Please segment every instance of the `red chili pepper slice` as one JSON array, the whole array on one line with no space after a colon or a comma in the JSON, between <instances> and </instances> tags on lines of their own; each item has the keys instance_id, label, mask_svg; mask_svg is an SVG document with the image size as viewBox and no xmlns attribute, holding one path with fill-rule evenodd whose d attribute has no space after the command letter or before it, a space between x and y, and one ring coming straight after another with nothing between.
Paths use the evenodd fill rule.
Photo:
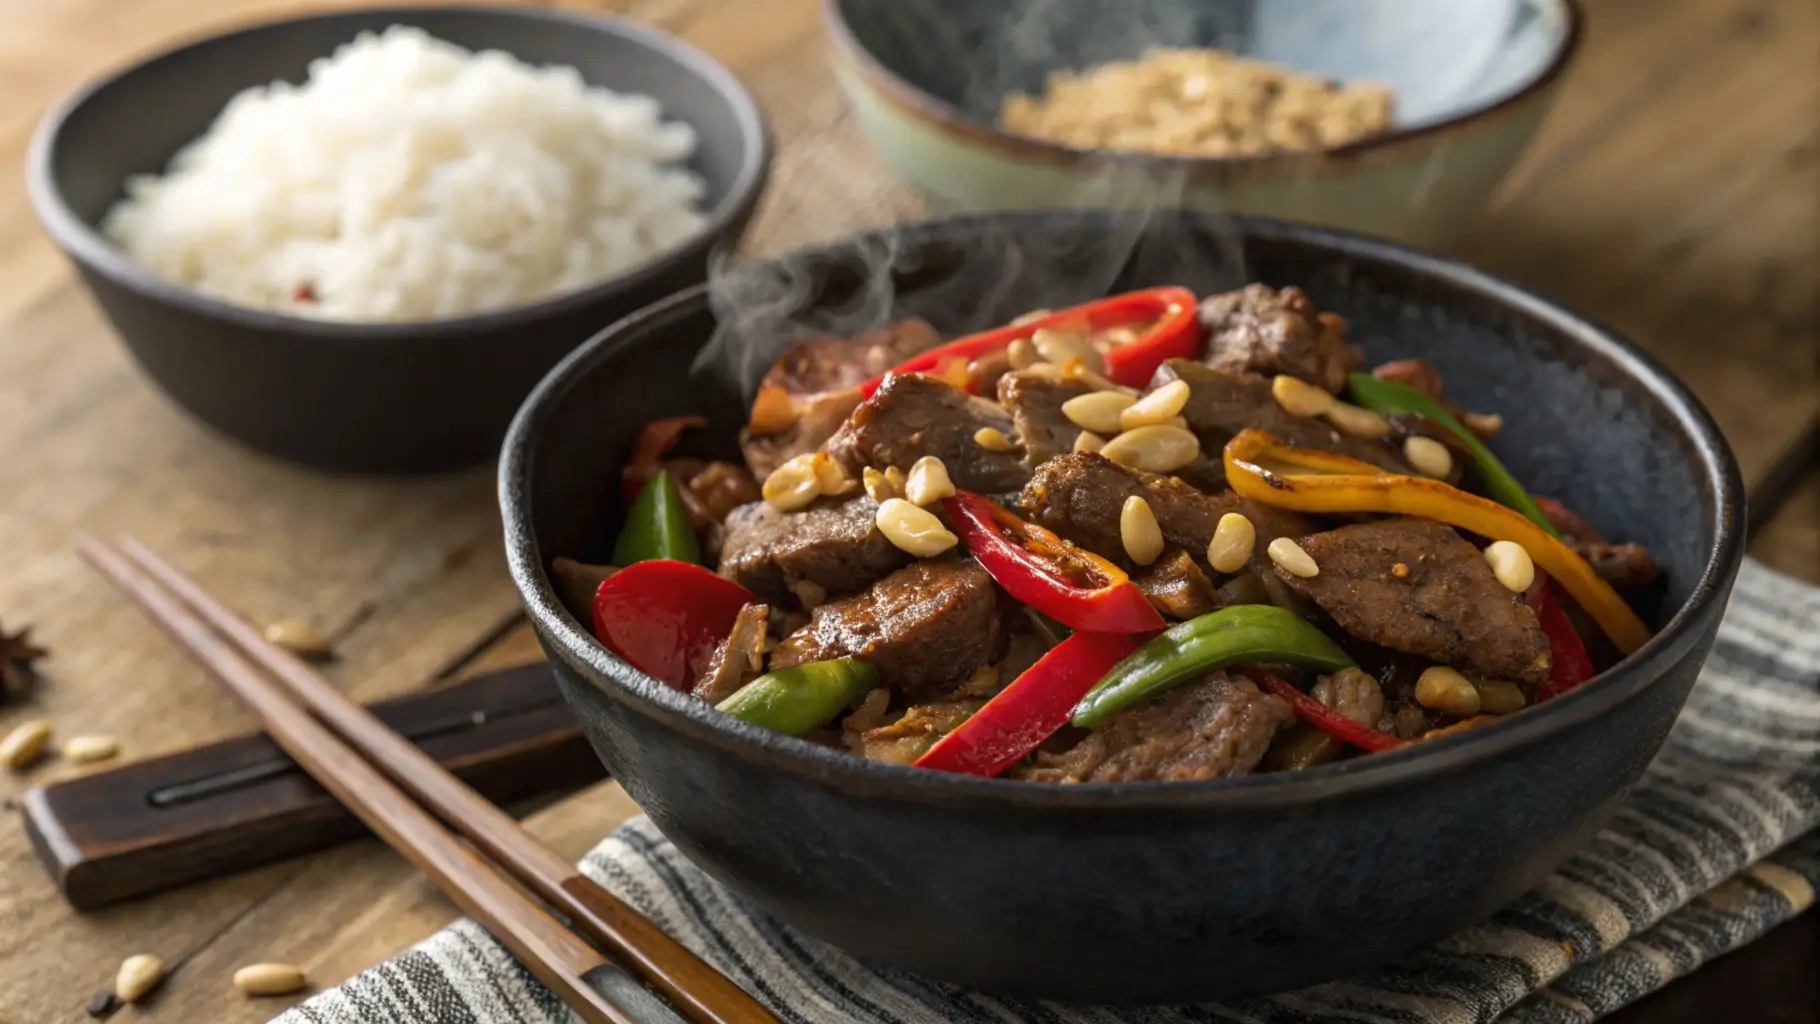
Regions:
<instances>
[{"instance_id":1,"label":"red chili pepper slice","mask_svg":"<svg viewBox=\"0 0 1820 1024\"><path fill-rule=\"evenodd\" d=\"M1401 746L1404 741L1395 736L1361 724L1340 714L1297 688L1277 675L1266 672L1258 672L1250 676L1271 692L1287 700L1299 717L1339 740L1372 752L1379 752Z\"/></svg>"},{"instance_id":2,"label":"red chili pepper slice","mask_svg":"<svg viewBox=\"0 0 1820 1024\"><path fill-rule=\"evenodd\" d=\"M1050 651L914 763L915 767L989 777L996 776L1025 756L1067 723L1074 705L1118 662L1138 648L1149 636L1076 632Z\"/></svg>"},{"instance_id":3,"label":"red chili pepper slice","mask_svg":"<svg viewBox=\"0 0 1820 1024\"><path fill-rule=\"evenodd\" d=\"M592 605L595 635L607 648L637 669L672 686L687 691L732 628L740 609L758 599L744 588L700 566L676 560L660 559L640 562L620 569L600 584Z\"/></svg>"},{"instance_id":4,"label":"red chili pepper slice","mask_svg":"<svg viewBox=\"0 0 1820 1024\"><path fill-rule=\"evenodd\" d=\"M700 416L682 416L653 420L646 424L635 443L633 452L622 470L622 496L625 504L631 504L648 481L657 474L662 457L675 447L682 433L687 429L707 427L707 420Z\"/></svg>"},{"instance_id":5,"label":"red chili pepper slice","mask_svg":"<svg viewBox=\"0 0 1820 1024\"><path fill-rule=\"evenodd\" d=\"M1574 628L1570 619L1551 592L1554 582L1550 580L1533 589L1528 600L1549 643L1551 656L1550 678L1537 690L1537 702L1549 700L1575 688L1594 676L1595 671L1584 643Z\"/></svg>"},{"instance_id":6,"label":"red chili pepper slice","mask_svg":"<svg viewBox=\"0 0 1820 1024\"><path fill-rule=\"evenodd\" d=\"M1197 355L1202 342L1196 299L1190 290L1172 285L1130 292L1065 309L1025 323L1004 326L956 340L920 354L892 368L889 373L941 373L943 368L959 362L963 365L1008 347L1013 341L1031 337L1037 329L1056 327L1102 331L1121 326L1150 323L1150 328L1134 341L1111 348L1105 355L1108 377L1117 383L1142 388L1165 359ZM883 374L861 385L863 395L869 398L885 378Z\"/></svg>"},{"instance_id":7,"label":"red chili pepper slice","mask_svg":"<svg viewBox=\"0 0 1820 1024\"><path fill-rule=\"evenodd\" d=\"M943 502L960 542L1009 595L1075 631L1126 634L1160 631L1166 626L1160 615L1122 569L1036 525L1021 520L987 498L962 490Z\"/></svg>"}]
</instances>

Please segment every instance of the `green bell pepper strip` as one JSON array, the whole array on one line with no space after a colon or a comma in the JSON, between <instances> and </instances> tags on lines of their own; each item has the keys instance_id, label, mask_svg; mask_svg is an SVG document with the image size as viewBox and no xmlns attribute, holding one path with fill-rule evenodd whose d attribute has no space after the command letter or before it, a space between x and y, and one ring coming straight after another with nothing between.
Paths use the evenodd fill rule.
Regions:
<instances>
[{"instance_id":1,"label":"green bell pepper strip","mask_svg":"<svg viewBox=\"0 0 1820 1024\"><path fill-rule=\"evenodd\" d=\"M1525 489L1480 439L1437 400L1416 389L1397 382L1381 380L1365 373L1351 373L1348 379L1348 387L1354 403L1383 415L1415 414L1433 421L1456 435L1473 454L1478 475L1489 497L1532 520L1552 536L1560 536L1554 525L1542 512Z\"/></svg>"},{"instance_id":2,"label":"green bell pepper strip","mask_svg":"<svg viewBox=\"0 0 1820 1024\"><path fill-rule=\"evenodd\" d=\"M869 665L852 657L815 662L772 671L751 681L716 706L719 710L748 722L788 735L799 736L828 723L878 685L878 673Z\"/></svg>"},{"instance_id":3,"label":"green bell pepper strip","mask_svg":"<svg viewBox=\"0 0 1820 1024\"><path fill-rule=\"evenodd\" d=\"M699 542L684 505L674 476L667 470L660 470L645 484L628 510L625 523L616 541L611 558L612 564L623 567L646 560L666 559L700 564Z\"/></svg>"},{"instance_id":4,"label":"green bell pepper strip","mask_svg":"<svg viewBox=\"0 0 1820 1024\"><path fill-rule=\"evenodd\" d=\"M1355 663L1336 643L1311 624L1286 609L1268 605L1235 605L1177 624L1154 638L1117 664L1075 706L1071 718L1073 725L1092 729L1105 724L1112 716L1177 684L1219 668L1246 663L1290 663L1322 671L1337 671Z\"/></svg>"}]
</instances>

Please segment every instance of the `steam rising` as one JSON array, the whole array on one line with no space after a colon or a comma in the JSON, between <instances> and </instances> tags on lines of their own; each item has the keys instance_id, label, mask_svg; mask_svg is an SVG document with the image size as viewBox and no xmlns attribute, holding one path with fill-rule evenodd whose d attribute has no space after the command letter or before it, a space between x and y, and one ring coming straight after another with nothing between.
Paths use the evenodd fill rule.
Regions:
<instances>
[{"instance_id":1,"label":"steam rising","mask_svg":"<svg viewBox=\"0 0 1820 1024\"><path fill-rule=\"evenodd\" d=\"M1128 288L1180 283L1203 293L1240 286L1247 279L1237 232L1218 216L1178 214L1186 178L1181 167L1141 158L1101 156L1084 165L1062 206L1087 212L980 217L945 228L902 223L844 240L831 247L763 260L722 253L710 267L709 289L719 328L698 357L693 371L728 377L750 394L787 345L812 334L851 336L909 316L924 316L949 338L994 326L1033 308L1070 306ZM935 90L980 122L992 123L1005 92L1039 90L1048 71L1134 57L1150 46L1198 43L1239 49L1245 26L1197 5L1096 3L1079 0L1006 0L1000 3L938 5L905 1L894 7L918 40L912 78L942 85Z\"/></svg>"}]
</instances>

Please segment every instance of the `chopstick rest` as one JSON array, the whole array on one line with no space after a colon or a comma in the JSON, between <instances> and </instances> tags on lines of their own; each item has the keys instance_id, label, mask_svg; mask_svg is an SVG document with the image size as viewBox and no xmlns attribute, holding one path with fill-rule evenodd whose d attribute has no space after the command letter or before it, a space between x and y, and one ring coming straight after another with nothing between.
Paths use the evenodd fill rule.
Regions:
<instances>
[{"instance_id":1,"label":"chopstick rest","mask_svg":"<svg viewBox=\"0 0 1820 1024\"><path fill-rule=\"evenodd\" d=\"M255 733L73 776L28 789L20 799L26 831L47 870L72 906L86 910L252 868L324 848L363 835L362 825L264 735ZM605 778L605 771L563 700L547 665L533 663L504 669L371 705L372 712L497 806L573 790Z\"/></svg>"}]
</instances>

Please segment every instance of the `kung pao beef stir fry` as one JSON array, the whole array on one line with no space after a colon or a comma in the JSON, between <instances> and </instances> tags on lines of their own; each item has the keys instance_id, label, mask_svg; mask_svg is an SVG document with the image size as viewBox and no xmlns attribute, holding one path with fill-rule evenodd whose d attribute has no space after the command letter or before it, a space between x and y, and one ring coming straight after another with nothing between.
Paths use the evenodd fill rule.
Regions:
<instances>
[{"instance_id":1,"label":"kung pao beef stir fry","mask_svg":"<svg viewBox=\"0 0 1820 1024\"><path fill-rule=\"evenodd\" d=\"M1365 371L1339 317L1318 311L1301 291L1254 285L1201 301L1181 287L1150 288L1058 312L1036 311L1005 327L946 343L923 321L902 322L854 339L813 338L791 348L763 381L741 440L746 465L668 457L679 436L703 420L667 419L648 425L622 479L628 513L609 568L557 562L604 644L637 668L751 723L875 759L937 770L1047 782L1203 779L1300 768L1463 730L1563 694L1647 640L1650 632L1620 593L1651 584L1658 572L1645 549L1609 542L1559 502L1529 494L1488 448L1502 421L1450 402L1434 367L1412 359Z\"/></svg>"}]
</instances>

